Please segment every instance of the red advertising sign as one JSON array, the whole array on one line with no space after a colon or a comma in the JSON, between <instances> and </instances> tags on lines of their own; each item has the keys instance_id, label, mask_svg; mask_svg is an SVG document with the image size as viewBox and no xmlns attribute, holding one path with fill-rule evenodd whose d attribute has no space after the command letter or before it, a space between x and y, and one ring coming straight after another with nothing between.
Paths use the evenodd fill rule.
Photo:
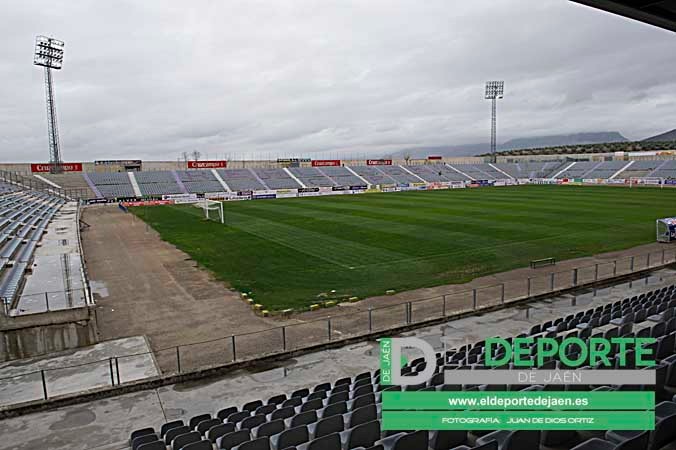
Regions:
<instances>
[{"instance_id":1,"label":"red advertising sign","mask_svg":"<svg viewBox=\"0 0 676 450\"><path fill-rule=\"evenodd\" d=\"M50 172L52 165L49 163L39 164L41 163L35 163L31 165L31 172L36 173L43 173ZM82 172L82 163L62 163L61 167L64 172Z\"/></svg>"},{"instance_id":2,"label":"red advertising sign","mask_svg":"<svg viewBox=\"0 0 676 450\"><path fill-rule=\"evenodd\" d=\"M390 159L380 159L376 160L367 160L367 165L392 165L392 160Z\"/></svg>"},{"instance_id":3,"label":"red advertising sign","mask_svg":"<svg viewBox=\"0 0 676 450\"><path fill-rule=\"evenodd\" d=\"M212 160L206 161L187 161L187 168L192 169L206 169L223 168L227 168L227 161L223 160Z\"/></svg>"},{"instance_id":4,"label":"red advertising sign","mask_svg":"<svg viewBox=\"0 0 676 450\"><path fill-rule=\"evenodd\" d=\"M341 160L312 160L311 165L314 167L335 166L340 166L341 164Z\"/></svg>"},{"instance_id":5,"label":"red advertising sign","mask_svg":"<svg viewBox=\"0 0 676 450\"><path fill-rule=\"evenodd\" d=\"M442 156L428 156L427 159L430 160L442 160Z\"/></svg>"}]
</instances>

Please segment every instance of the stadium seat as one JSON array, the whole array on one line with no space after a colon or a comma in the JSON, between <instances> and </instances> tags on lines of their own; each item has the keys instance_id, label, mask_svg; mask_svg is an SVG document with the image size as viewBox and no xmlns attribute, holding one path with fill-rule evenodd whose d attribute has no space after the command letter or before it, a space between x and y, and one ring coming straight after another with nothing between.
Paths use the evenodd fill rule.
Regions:
<instances>
[{"instance_id":1,"label":"stadium seat","mask_svg":"<svg viewBox=\"0 0 676 450\"><path fill-rule=\"evenodd\" d=\"M165 444L170 445L173 439L178 436L184 434L188 433L192 430L187 426L183 425L181 426L173 427L167 430L164 436Z\"/></svg>"},{"instance_id":2,"label":"stadium seat","mask_svg":"<svg viewBox=\"0 0 676 450\"><path fill-rule=\"evenodd\" d=\"M342 445L349 449L361 446L366 447L371 447L380 437L381 430L380 429L380 423L377 419L363 424L347 430L340 433Z\"/></svg>"},{"instance_id":3,"label":"stadium seat","mask_svg":"<svg viewBox=\"0 0 676 450\"><path fill-rule=\"evenodd\" d=\"M146 434L136 435L131 442L131 446L132 450L137 450L141 445L159 440L158 435L154 432L150 434Z\"/></svg>"},{"instance_id":4,"label":"stadium seat","mask_svg":"<svg viewBox=\"0 0 676 450\"><path fill-rule=\"evenodd\" d=\"M330 434L334 433L338 433L344 431L344 421L342 415L334 415L320 420L313 424L309 424L308 426L310 434L313 438L318 438Z\"/></svg>"},{"instance_id":5,"label":"stadium seat","mask_svg":"<svg viewBox=\"0 0 676 450\"><path fill-rule=\"evenodd\" d=\"M171 442L171 450L179 450L188 444L200 441L201 437L200 433L196 431L186 433L176 436Z\"/></svg>"},{"instance_id":6,"label":"stadium seat","mask_svg":"<svg viewBox=\"0 0 676 450\"><path fill-rule=\"evenodd\" d=\"M649 440L649 432L643 432L618 444L617 443L597 438L590 439L572 448L572 450L644 450L648 448Z\"/></svg>"},{"instance_id":7,"label":"stadium seat","mask_svg":"<svg viewBox=\"0 0 676 450\"><path fill-rule=\"evenodd\" d=\"M410 433L399 433L380 440L376 442L376 445L380 445L386 450L411 450L426 449L428 446L428 432L423 430Z\"/></svg>"},{"instance_id":8,"label":"stadium seat","mask_svg":"<svg viewBox=\"0 0 676 450\"><path fill-rule=\"evenodd\" d=\"M143 444L138 447L137 450L166 450L166 446L164 442L160 440L159 440Z\"/></svg>"},{"instance_id":9,"label":"stadium seat","mask_svg":"<svg viewBox=\"0 0 676 450\"><path fill-rule=\"evenodd\" d=\"M216 444L216 449L231 450L235 447L247 441L249 441L251 436L249 430L239 430L222 436L217 439Z\"/></svg>"},{"instance_id":10,"label":"stadium seat","mask_svg":"<svg viewBox=\"0 0 676 450\"><path fill-rule=\"evenodd\" d=\"M477 440L477 444L486 444L492 441L497 441L499 450L517 450L534 448L538 448L540 444L540 431L519 430L515 431L500 430L484 435Z\"/></svg>"},{"instance_id":11,"label":"stadium seat","mask_svg":"<svg viewBox=\"0 0 676 450\"><path fill-rule=\"evenodd\" d=\"M270 442L268 437L264 437L245 442L233 448L233 450L270 450Z\"/></svg>"},{"instance_id":12,"label":"stadium seat","mask_svg":"<svg viewBox=\"0 0 676 450\"><path fill-rule=\"evenodd\" d=\"M306 442L309 440L309 435L308 428L304 425L292 428L291 428L271 437L272 447L276 449L285 449L291 446L297 446Z\"/></svg>"},{"instance_id":13,"label":"stadium seat","mask_svg":"<svg viewBox=\"0 0 676 450\"><path fill-rule=\"evenodd\" d=\"M212 443L216 443L217 439L222 436L229 433L235 431L235 424L231 423L221 423L223 424L216 425L212 427L206 432L206 436Z\"/></svg>"},{"instance_id":14,"label":"stadium seat","mask_svg":"<svg viewBox=\"0 0 676 450\"><path fill-rule=\"evenodd\" d=\"M206 440L201 440L199 441L190 443L180 448L180 450L213 450L212 444L210 441Z\"/></svg>"},{"instance_id":15,"label":"stadium seat","mask_svg":"<svg viewBox=\"0 0 676 450\"><path fill-rule=\"evenodd\" d=\"M445 430L441 431L434 431L430 432L430 446L432 450L446 450L466 443L467 439L467 431L461 430Z\"/></svg>"},{"instance_id":16,"label":"stadium seat","mask_svg":"<svg viewBox=\"0 0 676 450\"><path fill-rule=\"evenodd\" d=\"M143 428L138 430L136 430L131 433L129 441L130 445L131 445L134 439L139 436L151 434L156 435L154 428L148 427L147 428Z\"/></svg>"},{"instance_id":17,"label":"stadium seat","mask_svg":"<svg viewBox=\"0 0 676 450\"><path fill-rule=\"evenodd\" d=\"M309 442L298 446L297 447L298 450L341 450L341 441L340 436L337 432L320 437Z\"/></svg>"}]
</instances>

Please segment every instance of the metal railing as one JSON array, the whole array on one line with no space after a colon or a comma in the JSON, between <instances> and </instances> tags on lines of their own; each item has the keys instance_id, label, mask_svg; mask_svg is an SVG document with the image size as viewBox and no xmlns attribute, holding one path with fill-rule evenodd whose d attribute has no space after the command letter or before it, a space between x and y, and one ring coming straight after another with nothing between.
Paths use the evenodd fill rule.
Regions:
<instances>
[{"instance_id":1,"label":"metal railing","mask_svg":"<svg viewBox=\"0 0 676 450\"><path fill-rule=\"evenodd\" d=\"M62 291L53 291L29 294L22 294L12 299L5 297L0 297L0 301L2 305L0 313L7 317L12 317L33 314L50 312L81 307L85 307L91 304L89 301L89 291L85 288L80 288Z\"/></svg>"},{"instance_id":2,"label":"metal railing","mask_svg":"<svg viewBox=\"0 0 676 450\"><path fill-rule=\"evenodd\" d=\"M37 180L30 176L26 176L16 172L0 170L0 179L6 182L20 187L26 189L48 193L48 194L66 199L78 200L87 199L91 196L87 189L81 188L58 188L42 181Z\"/></svg>"},{"instance_id":3,"label":"metal railing","mask_svg":"<svg viewBox=\"0 0 676 450\"><path fill-rule=\"evenodd\" d=\"M475 312L582 286L676 263L676 249L665 249L577 267L570 269L454 292L441 293L437 295L387 306L360 308L358 303L349 312L296 324L287 325L159 349L149 352L115 356L78 365L46 369L0 378L0 406L31 400L44 400L72 389L82 390L108 386L115 386L148 376L139 373L138 363L143 361L151 367L156 363L163 375L175 375L239 361L249 360L361 337L409 326L423 325L449 316ZM33 389L22 389L22 392L32 392L30 399L12 397L15 384L22 381L33 384ZM72 381L84 371L89 375ZM571 306L577 305L576 300L571 298ZM84 384L88 378L92 380L90 385ZM527 311L527 317L533 316Z\"/></svg>"}]
</instances>

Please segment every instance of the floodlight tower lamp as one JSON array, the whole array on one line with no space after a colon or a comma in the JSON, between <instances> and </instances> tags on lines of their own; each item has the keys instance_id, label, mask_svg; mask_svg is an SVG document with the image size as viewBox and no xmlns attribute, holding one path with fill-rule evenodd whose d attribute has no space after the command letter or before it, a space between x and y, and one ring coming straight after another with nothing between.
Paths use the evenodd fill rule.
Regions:
<instances>
[{"instance_id":1,"label":"floodlight tower lamp","mask_svg":"<svg viewBox=\"0 0 676 450\"><path fill-rule=\"evenodd\" d=\"M491 126L491 160L493 163L497 162L496 150L497 142L497 99L502 99L504 94L504 81L487 81L485 87L485 99L491 100L492 105Z\"/></svg>"},{"instance_id":2,"label":"floodlight tower lamp","mask_svg":"<svg viewBox=\"0 0 676 450\"><path fill-rule=\"evenodd\" d=\"M58 130L52 75L51 69L60 70L63 64L64 42L56 39L44 36L36 36L34 59L34 65L40 66L44 67L46 96L48 123L48 130L50 159L50 170L53 174L62 172L62 161Z\"/></svg>"}]
</instances>

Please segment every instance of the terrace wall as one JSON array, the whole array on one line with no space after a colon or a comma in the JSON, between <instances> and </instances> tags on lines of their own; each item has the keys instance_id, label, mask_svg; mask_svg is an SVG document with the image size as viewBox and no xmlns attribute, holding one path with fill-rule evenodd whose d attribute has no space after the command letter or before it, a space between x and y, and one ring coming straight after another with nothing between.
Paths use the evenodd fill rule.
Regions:
<instances>
[{"instance_id":1,"label":"terrace wall","mask_svg":"<svg viewBox=\"0 0 676 450\"><path fill-rule=\"evenodd\" d=\"M98 342L94 308L84 307L11 317L0 315L0 361L31 357L45 354L94 344Z\"/></svg>"}]
</instances>

